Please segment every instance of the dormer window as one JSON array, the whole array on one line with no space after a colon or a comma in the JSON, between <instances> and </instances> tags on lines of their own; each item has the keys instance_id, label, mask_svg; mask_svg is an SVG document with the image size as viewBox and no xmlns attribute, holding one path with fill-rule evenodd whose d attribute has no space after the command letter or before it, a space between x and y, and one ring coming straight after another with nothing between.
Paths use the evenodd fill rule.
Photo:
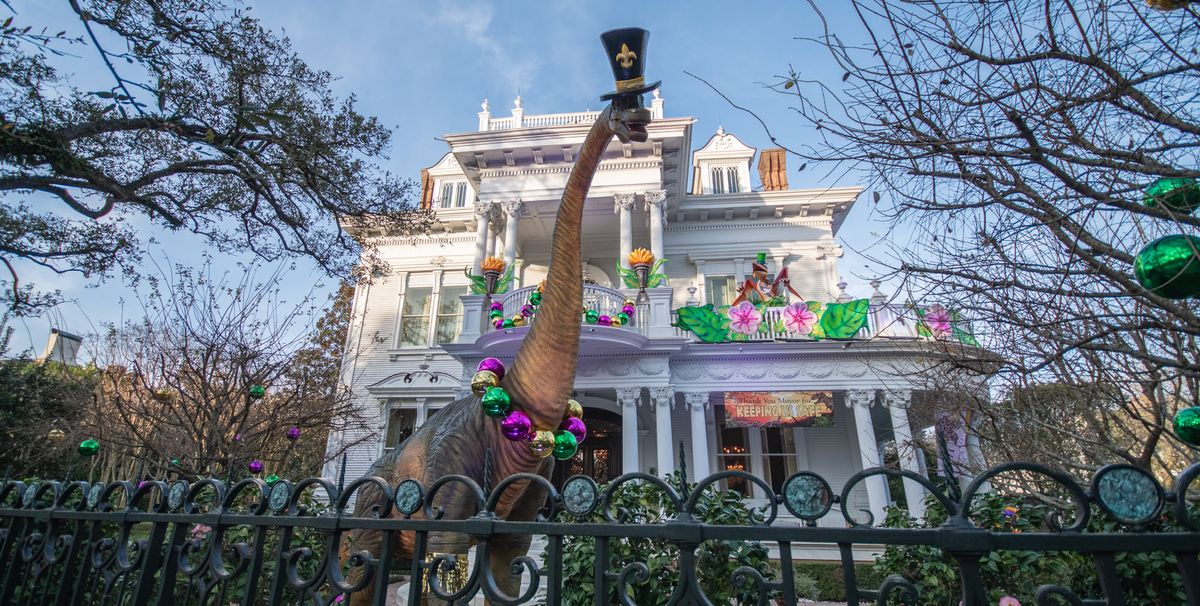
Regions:
<instances>
[{"instance_id":1,"label":"dormer window","mask_svg":"<svg viewBox=\"0 0 1200 606\"><path fill-rule=\"evenodd\" d=\"M452 208L461 208L466 206L467 202L468 189L466 181L442 181L440 185L438 200L438 207L443 209Z\"/></svg>"},{"instance_id":2,"label":"dormer window","mask_svg":"<svg viewBox=\"0 0 1200 606\"><path fill-rule=\"evenodd\" d=\"M724 169L719 167L713 167L710 172L711 193L716 194L725 193L724 184L725 184L724 173Z\"/></svg>"},{"instance_id":3,"label":"dormer window","mask_svg":"<svg viewBox=\"0 0 1200 606\"><path fill-rule=\"evenodd\" d=\"M739 193L741 189L740 183L739 168L735 166L718 166L709 168L709 175L708 177L709 191L705 193L717 194L732 193Z\"/></svg>"},{"instance_id":4,"label":"dormer window","mask_svg":"<svg viewBox=\"0 0 1200 606\"><path fill-rule=\"evenodd\" d=\"M727 180L727 191L730 193L736 193L740 192L740 187L738 175L738 170L734 167L729 167L725 168Z\"/></svg>"}]
</instances>

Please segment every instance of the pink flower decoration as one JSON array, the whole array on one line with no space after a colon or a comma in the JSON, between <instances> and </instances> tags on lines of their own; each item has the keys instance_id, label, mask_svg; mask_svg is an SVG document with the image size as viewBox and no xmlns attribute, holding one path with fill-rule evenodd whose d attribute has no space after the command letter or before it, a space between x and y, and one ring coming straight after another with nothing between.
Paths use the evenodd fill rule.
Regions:
<instances>
[{"instance_id":1,"label":"pink flower decoration","mask_svg":"<svg viewBox=\"0 0 1200 606\"><path fill-rule=\"evenodd\" d=\"M798 333L802 335L806 335L810 334L817 321L817 315L809 309L806 303L801 302L788 305L783 311L785 327L790 332Z\"/></svg>"},{"instance_id":2,"label":"pink flower decoration","mask_svg":"<svg viewBox=\"0 0 1200 606\"><path fill-rule=\"evenodd\" d=\"M202 524L195 524L190 530L190 534L192 538L197 540L202 539L208 535L212 531L212 527Z\"/></svg>"},{"instance_id":3,"label":"pink flower decoration","mask_svg":"<svg viewBox=\"0 0 1200 606\"><path fill-rule=\"evenodd\" d=\"M1020 602L1015 598L1011 596L1004 596L998 601L998 606L1021 606Z\"/></svg>"},{"instance_id":4,"label":"pink flower decoration","mask_svg":"<svg viewBox=\"0 0 1200 606\"><path fill-rule=\"evenodd\" d=\"M923 321L936 338L941 338L949 335L951 331L951 319L948 311L938 305L934 305L928 309L924 316Z\"/></svg>"},{"instance_id":5,"label":"pink flower decoration","mask_svg":"<svg viewBox=\"0 0 1200 606\"><path fill-rule=\"evenodd\" d=\"M731 330L738 333L746 335L751 335L755 333L762 322L762 315L753 304L748 301L744 301L732 307L728 310L728 314L731 320Z\"/></svg>"}]
</instances>

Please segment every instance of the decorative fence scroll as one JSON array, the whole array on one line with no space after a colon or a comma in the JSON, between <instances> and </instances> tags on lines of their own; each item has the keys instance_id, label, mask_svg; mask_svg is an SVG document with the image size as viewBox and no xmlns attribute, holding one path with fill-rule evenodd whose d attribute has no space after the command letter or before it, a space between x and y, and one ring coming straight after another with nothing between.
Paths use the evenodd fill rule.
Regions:
<instances>
[{"instance_id":1,"label":"decorative fence scroll","mask_svg":"<svg viewBox=\"0 0 1200 606\"><path fill-rule=\"evenodd\" d=\"M966 606L984 605L986 592L978 563L987 554L1001 550L1079 552L1093 559L1104 595L1077 596L1058 579L1047 578L1037 592L1039 604L1126 604L1113 555L1123 552L1165 552L1175 554L1189 605L1200 606L1200 509L1186 496L1200 489L1200 462L1186 469L1168 491L1146 472L1120 464L1100 469L1086 488L1067 475L1036 464L1011 463L988 470L962 489L947 495L926 478L910 472L877 468L854 474L839 494L819 475L804 471L791 476L777 495L761 479L741 472L717 472L683 494L659 478L639 473L622 475L601 491L589 477L569 479L560 493L539 476L507 477L489 494L465 476L447 476L426 487L410 479L391 487L378 478L359 479L341 491L329 480L279 481L270 486L255 478L229 486L218 480L97 484L48 482L28 485L10 480L0 488L0 604L346 604L355 593L374 588L373 604L386 603L391 573L405 570L412 579L434 570L430 583L412 582L395 603L419 603L425 593L460 604L482 593L496 604L561 603L564 537L595 537L597 604L605 604L613 587L622 603L630 604L628 587L649 577L646 563L615 564L610 556L611 542L630 537L661 538L678 549L679 584L661 588L671 604L711 604L697 579L696 549L705 540L750 540L777 545L781 557L777 581L764 571L739 567L728 581L756 588L759 603L797 604L792 567L793 547L806 543L836 545L842 557L848 603L886 602L885 595L915 603L918 593L912 581L894 575L875 588L859 588L852 563L852 547L865 544L926 545L940 548L957 563ZM985 529L972 522L972 500L993 484L1013 475L1055 485L1065 497L1063 515L1042 532L1016 534ZM845 508L852 490L878 474L921 483L951 514L939 528L894 529L873 527L869 514ZM773 497L749 526L724 526L701 523L694 515L701 492L735 477L754 484ZM503 595L486 563L490 543L508 535L545 535L547 543L543 564L524 556L512 562L512 573L524 576L522 595ZM657 485L674 513L666 524L633 524L610 504L615 491L631 481ZM440 574L456 568L450 557L425 553L426 541L433 532L462 532L476 539L475 559L461 588L440 583ZM525 479L545 486L551 496L536 522L507 522L491 514L503 492ZM416 556L401 561L397 533L389 532L373 554L347 543L349 529L374 528L413 532ZM440 490L465 490L477 503L480 514L464 520L445 520L434 505ZM365 517L353 517L347 504L368 485L377 488L387 499ZM1087 533L1093 506L1126 531ZM1175 518L1182 532L1140 533L1140 527L1164 515ZM815 521L839 510L846 527L817 527ZM781 505L799 521L777 524ZM598 512L605 522L586 522Z\"/></svg>"}]
</instances>

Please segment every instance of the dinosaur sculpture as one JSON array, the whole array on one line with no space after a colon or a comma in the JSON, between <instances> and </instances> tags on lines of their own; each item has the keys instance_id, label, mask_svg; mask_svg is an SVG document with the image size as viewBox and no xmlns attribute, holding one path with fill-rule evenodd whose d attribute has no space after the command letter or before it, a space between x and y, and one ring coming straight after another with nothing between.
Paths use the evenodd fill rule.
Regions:
<instances>
[{"instance_id":1,"label":"dinosaur sculpture","mask_svg":"<svg viewBox=\"0 0 1200 606\"><path fill-rule=\"evenodd\" d=\"M646 142L650 112L642 107L641 95L658 86L657 82L646 87L641 75L647 32L632 28L607 32L602 36L617 78L617 91L601 97L612 102L601 112L585 138L563 192L556 219L544 297L536 323L530 327L501 385L538 428L557 428L562 420L574 381L579 345L582 298L581 235L583 205L602 156L614 135L622 142ZM496 483L516 473L537 473L549 480L555 459L538 457L523 443L504 439L499 422L482 414L479 397L473 395L453 402L438 412L392 452L378 460L368 472L394 485L410 477L427 486L445 475L461 474L484 486L484 463L488 449L492 451L491 479ZM512 560L527 553L532 537L515 536L505 543L492 540L489 565L501 591L516 596L521 579L510 572ZM505 492L495 509L497 516L506 520L531 521L547 498L543 488L522 481ZM447 519L462 519L475 514L475 504L461 485L448 485L436 494L436 503ZM466 553L471 545L468 535L456 533L430 533L426 550L433 553ZM352 534L352 549L379 553L382 531L366 530ZM382 496L368 486L359 494L355 513L363 516ZM415 534L400 533L396 557L405 559L413 557ZM368 590L354 595L352 605L369 604L373 595Z\"/></svg>"}]
</instances>

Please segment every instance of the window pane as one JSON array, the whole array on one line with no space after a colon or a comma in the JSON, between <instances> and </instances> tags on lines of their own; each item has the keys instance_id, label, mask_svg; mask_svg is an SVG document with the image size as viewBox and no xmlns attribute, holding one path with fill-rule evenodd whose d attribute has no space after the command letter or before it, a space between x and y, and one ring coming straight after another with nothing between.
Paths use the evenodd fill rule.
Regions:
<instances>
[{"instance_id":1,"label":"window pane","mask_svg":"<svg viewBox=\"0 0 1200 606\"><path fill-rule=\"evenodd\" d=\"M439 309L439 315L452 314L461 314L463 309L460 297L468 293L468 287L464 286L443 286L440 292Z\"/></svg>"},{"instance_id":2,"label":"window pane","mask_svg":"<svg viewBox=\"0 0 1200 606\"><path fill-rule=\"evenodd\" d=\"M727 168L728 186L728 191L731 193L735 193L740 191L739 184L738 173L736 168Z\"/></svg>"},{"instance_id":3,"label":"window pane","mask_svg":"<svg viewBox=\"0 0 1200 606\"><path fill-rule=\"evenodd\" d=\"M736 286L733 276L712 276L706 278L706 288L707 302L716 307L727 305L736 297Z\"/></svg>"},{"instance_id":4,"label":"window pane","mask_svg":"<svg viewBox=\"0 0 1200 606\"><path fill-rule=\"evenodd\" d=\"M715 424L718 428L718 471L750 471L748 441L746 429L726 427L725 423L724 406L716 406L714 410L714 418ZM745 495L750 495L750 487L748 482L741 478L729 478L726 482L728 489L739 492Z\"/></svg>"},{"instance_id":5,"label":"window pane","mask_svg":"<svg viewBox=\"0 0 1200 606\"><path fill-rule=\"evenodd\" d=\"M401 347L422 347L427 345L427 338L429 323L431 288L409 288L405 294L401 322Z\"/></svg>"},{"instance_id":6,"label":"window pane","mask_svg":"<svg viewBox=\"0 0 1200 606\"><path fill-rule=\"evenodd\" d=\"M453 184L451 183L443 182L441 186L440 199L440 208L449 208L451 205L453 190Z\"/></svg>"},{"instance_id":7,"label":"window pane","mask_svg":"<svg viewBox=\"0 0 1200 606\"><path fill-rule=\"evenodd\" d=\"M712 189L712 193L724 193L724 181L721 168L712 168L710 172L710 180Z\"/></svg>"},{"instance_id":8,"label":"window pane","mask_svg":"<svg viewBox=\"0 0 1200 606\"><path fill-rule=\"evenodd\" d=\"M385 448L393 448L399 445L405 439L413 433L415 426L415 415L416 411L411 409L393 409L389 416L385 441Z\"/></svg>"},{"instance_id":9,"label":"window pane","mask_svg":"<svg viewBox=\"0 0 1200 606\"><path fill-rule=\"evenodd\" d=\"M457 186L456 203L456 207L464 207L466 203L467 191L467 183L459 183Z\"/></svg>"}]
</instances>

